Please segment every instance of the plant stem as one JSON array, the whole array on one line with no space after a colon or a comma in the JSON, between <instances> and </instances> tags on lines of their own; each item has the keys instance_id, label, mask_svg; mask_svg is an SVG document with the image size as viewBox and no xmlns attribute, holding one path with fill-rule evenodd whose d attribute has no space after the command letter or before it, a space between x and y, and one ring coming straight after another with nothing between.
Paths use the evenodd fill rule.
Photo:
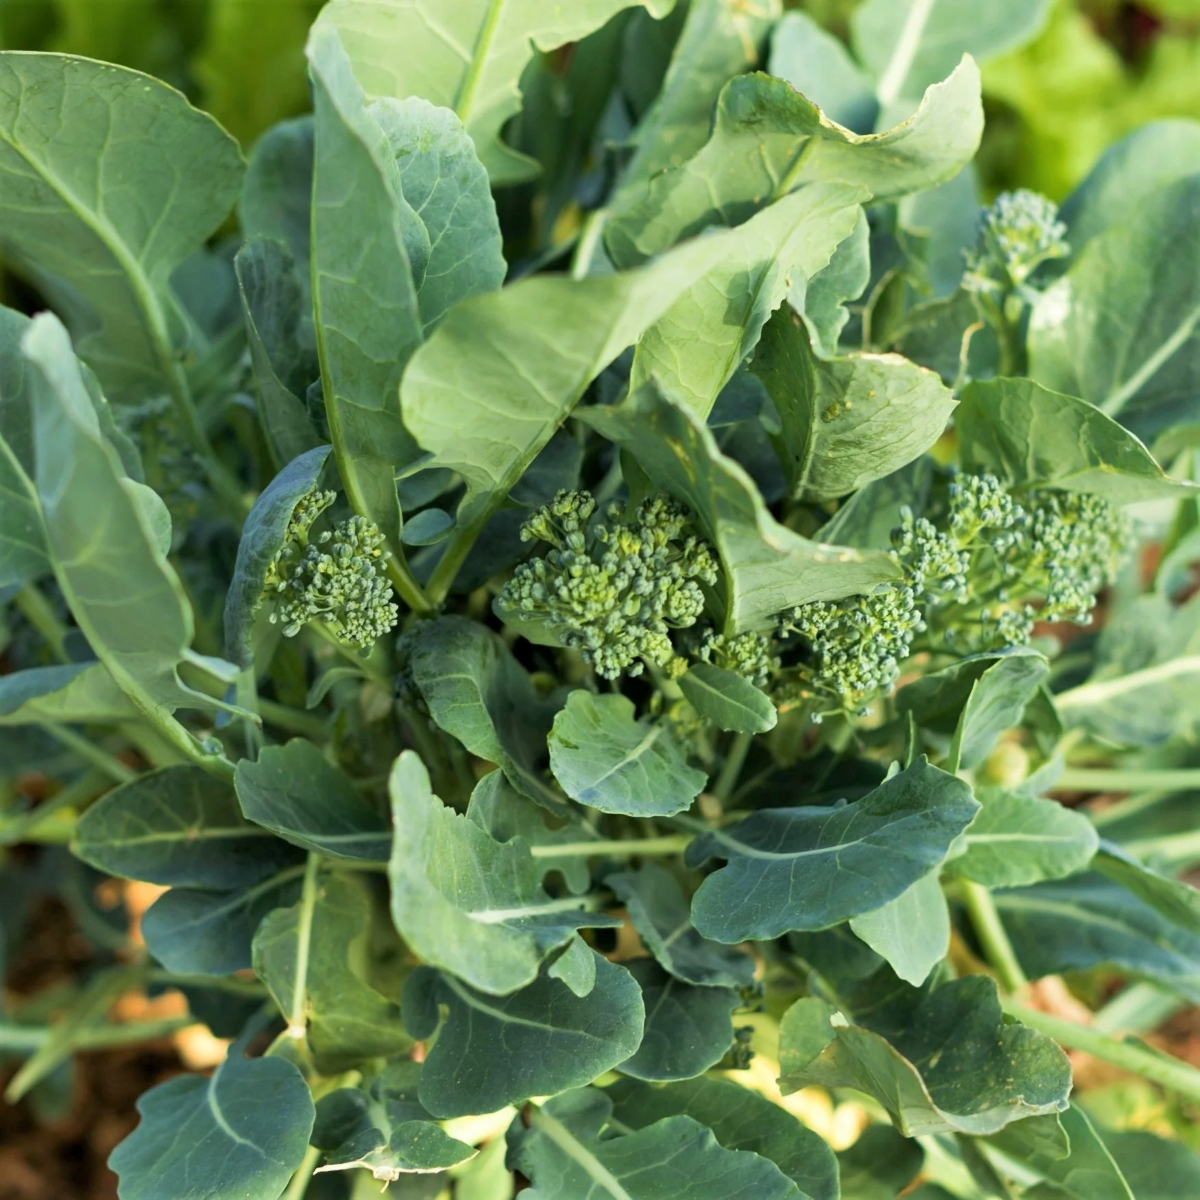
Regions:
<instances>
[{"instance_id":1,"label":"plant stem","mask_svg":"<svg viewBox=\"0 0 1200 1200\"><path fill-rule=\"evenodd\" d=\"M447 544L444 552L434 568L426 588L426 594L431 605L436 608L443 604L456 577L492 512L491 506L485 506L482 512L474 521L456 528Z\"/></svg>"},{"instance_id":2,"label":"plant stem","mask_svg":"<svg viewBox=\"0 0 1200 1200\"><path fill-rule=\"evenodd\" d=\"M0 846L16 844L27 839L36 828L54 814L65 809L84 805L109 789L111 785L107 773L95 768L90 768L48 800L32 810L0 824Z\"/></svg>"},{"instance_id":3,"label":"plant stem","mask_svg":"<svg viewBox=\"0 0 1200 1200\"><path fill-rule=\"evenodd\" d=\"M1193 655L1176 658L1160 664L1124 675L1118 678L1084 684L1057 694L1054 699L1055 705L1059 710L1099 703L1149 685L1155 684L1182 674L1200 673L1200 656Z\"/></svg>"},{"instance_id":4,"label":"plant stem","mask_svg":"<svg viewBox=\"0 0 1200 1200\"><path fill-rule=\"evenodd\" d=\"M960 881L960 893L971 919L972 926L980 942L987 960L994 969L1004 990L1011 992L1021 990L1028 982L1020 965L988 889L972 881L964 879Z\"/></svg>"},{"instance_id":5,"label":"plant stem","mask_svg":"<svg viewBox=\"0 0 1200 1200\"><path fill-rule=\"evenodd\" d=\"M307 979L314 912L317 896L317 877L321 862L321 856L310 851L306 864L300 902L297 930L297 953L291 1010L289 1016L288 1036L299 1041L306 1037Z\"/></svg>"},{"instance_id":6,"label":"plant stem","mask_svg":"<svg viewBox=\"0 0 1200 1200\"><path fill-rule=\"evenodd\" d=\"M734 790L753 740L753 733L737 733L731 744L713 789L712 794L724 805Z\"/></svg>"},{"instance_id":7,"label":"plant stem","mask_svg":"<svg viewBox=\"0 0 1200 1200\"><path fill-rule=\"evenodd\" d=\"M607 209L601 208L593 211L586 217L575 248L569 273L571 280L580 280L587 277L597 249L600 245L605 225L609 214Z\"/></svg>"},{"instance_id":8,"label":"plant stem","mask_svg":"<svg viewBox=\"0 0 1200 1200\"><path fill-rule=\"evenodd\" d=\"M1045 1013L1005 997L1001 1001L1005 1012L1032 1028L1047 1034L1066 1047L1087 1053L1103 1061L1143 1077L1200 1104L1200 1070L1132 1041L1123 1040L1106 1033Z\"/></svg>"},{"instance_id":9,"label":"plant stem","mask_svg":"<svg viewBox=\"0 0 1200 1200\"><path fill-rule=\"evenodd\" d=\"M59 661L65 663L70 661L65 648L65 640L69 631L67 625L61 621L44 595L35 584L30 584L18 592L14 600L16 607L48 644Z\"/></svg>"},{"instance_id":10,"label":"plant stem","mask_svg":"<svg viewBox=\"0 0 1200 1200\"><path fill-rule=\"evenodd\" d=\"M72 1037L72 1047L82 1050L95 1050L159 1039L195 1023L195 1017L185 1016L162 1018L146 1021L106 1024L77 1031ZM0 1022L0 1049L7 1053L32 1054L49 1042L54 1033L54 1028L43 1026L26 1026L9 1022Z\"/></svg>"},{"instance_id":11,"label":"plant stem","mask_svg":"<svg viewBox=\"0 0 1200 1200\"><path fill-rule=\"evenodd\" d=\"M1094 825L1099 829L1143 812L1156 806L1171 795L1170 791L1158 790L1148 790L1131 794L1123 800L1099 810L1088 814Z\"/></svg>"},{"instance_id":12,"label":"plant stem","mask_svg":"<svg viewBox=\"0 0 1200 1200\"><path fill-rule=\"evenodd\" d=\"M323 718L259 696L257 700L257 708L265 723L290 733L294 733L316 742L323 742L327 736L327 723Z\"/></svg>"},{"instance_id":13,"label":"plant stem","mask_svg":"<svg viewBox=\"0 0 1200 1200\"><path fill-rule=\"evenodd\" d=\"M317 1148L311 1145L306 1149L305 1156L280 1200L301 1200L305 1195L322 1152Z\"/></svg>"},{"instance_id":14,"label":"plant stem","mask_svg":"<svg viewBox=\"0 0 1200 1200\"><path fill-rule=\"evenodd\" d=\"M1135 983L1125 989L1096 1012L1092 1026L1099 1032L1110 1034L1139 1034L1152 1031L1176 1013L1189 1006L1187 1002L1149 983Z\"/></svg>"},{"instance_id":15,"label":"plant stem","mask_svg":"<svg viewBox=\"0 0 1200 1200\"><path fill-rule=\"evenodd\" d=\"M40 727L87 762L110 777L119 784L130 782L138 777L138 772L118 760L85 737L66 726L54 721L45 720L38 723Z\"/></svg>"},{"instance_id":16,"label":"plant stem","mask_svg":"<svg viewBox=\"0 0 1200 1200\"><path fill-rule=\"evenodd\" d=\"M1141 858L1160 856L1166 858L1175 864L1200 859L1200 829L1157 837L1134 840L1123 844L1125 849L1130 853Z\"/></svg>"},{"instance_id":17,"label":"plant stem","mask_svg":"<svg viewBox=\"0 0 1200 1200\"><path fill-rule=\"evenodd\" d=\"M1055 784L1055 789L1110 792L1132 792L1142 790L1177 790L1200 789L1200 769L1135 769L1081 768L1066 767Z\"/></svg>"},{"instance_id":18,"label":"plant stem","mask_svg":"<svg viewBox=\"0 0 1200 1200\"><path fill-rule=\"evenodd\" d=\"M414 612L422 616L433 616L434 608L426 594L411 574L405 559L398 547L387 558L385 568L394 589L407 606Z\"/></svg>"},{"instance_id":19,"label":"plant stem","mask_svg":"<svg viewBox=\"0 0 1200 1200\"><path fill-rule=\"evenodd\" d=\"M681 853L694 838L689 833L640 839L620 840L599 840L529 846L530 853L533 858L583 857L593 856L624 857L669 855Z\"/></svg>"}]
</instances>

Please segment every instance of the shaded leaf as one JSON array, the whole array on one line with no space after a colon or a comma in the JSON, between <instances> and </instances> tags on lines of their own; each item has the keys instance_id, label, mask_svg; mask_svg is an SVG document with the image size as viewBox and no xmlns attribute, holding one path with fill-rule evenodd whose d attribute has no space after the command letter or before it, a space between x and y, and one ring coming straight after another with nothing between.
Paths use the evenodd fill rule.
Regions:
<instances>
[{"instance_id":1,"label":"shaded leaf","mask_svg":"<svg viewBox=\"0 0 1200 1200\"><path fill-rule=\"evenodd\" d=\"M129 720L137 711L103 665L94 662L30 668L0 676L0 725L19 725L49 720L70 722Z\"/></svg>"},{"instance_id":2,"label":"shaded leaf","mask_svg":"<svg viewBox=\"0 0 1200 1200\"><path fill-rule=\"evenodd\" d=\"M509 1103L520 1103L532 1096L550 1095L585 1084L629 1057L638 1047L643 1032L644 1012L639 988L629 972L597 955L595 987L586 998L579 998L563 983L543 975L528 987L504 997L487 997L449 975L421 966L406 979L402 1001L406 1023L413 1036L425 1039L438 1027L440 1004L448 1012L423 1067L419 1095L424 1106L438 1118L497 1110Z\"/></svg>"},{"instance_id":3,"label":"shaded leaf","mask_svg":"<svg viewBox=\"0 0 1200 1200\"><path fill-rule=\"evenodd\" d=\"M617 924L612 918L585 910L583 899L552 900L540 885L544 870L519 836L502 843L494 841L478 822L454 812L432 794L426 769L413 751L404 751L393 768L390 782L395 832L389 871L392 916L397 929L422 960L452 972L473 986L492 994L510 993L536 980L541 962L554 950L574 940L579 927Z\"/></svg>"},{"instance_id":4,"label":"shaded leaf","mask_svg":"<svg viewBox=\"0 0 1200 1200\"><path fill-rule=\"evenodd\" d=\"M901 1135L888 1125L876 1124L867 1127L852 1146L837 1155L841 1187L841 1200L891 1200L909 1188L922 1168L924 1155L919 1143Z\"/></svg>"},{"instance_id":5,"label":"shaded leaf","mask_svg":"<svg viewBox=\"0 0 1200 1200\"><path fill-rule=\"evenodd\" d=\"M955 838L964 830L979 809L965 783L931 766L923 758L855 803L761 811L727 829L701 834L688 848L685 861L695 867L712 857L724 858L727 864L705 878L692 900L692 921L703 936L730 943L776 937L790 930L820 930L890 902L942 862Z\"/></svg>"},{"instance_id":6,"label":"shaded leaf","mask_svg":"<svg viewBox=\"0 0 1200 1200\"><path fill-rule=\"evenodd\" d=\"M226 890L251 885L297 861L300 856L289 846L243 818L231 786L197 766L179 765L150 772L107 793L79 817L71 852L97 868L121 876L159 884Z\"/></svg>"},{"instance_id":7,"label":"shaded leaf","mask_svg":"<svg viewBox=\"0 0 1200 1200\"><path fill-rule=\"evenodd\" d=\"M707 783L706 774L687 765L685 752L668 723L636 720L633 702L618 694L596 695L583 688L571 691L565 707L556 715L549 739L551 770L566 793L576 800L600 811L641 816L668 816L686 809Z\"/></svg>"},{"instance_id":8,"label":"shaded leaf","mask_svg":"<svg viewBox=\"0 0 1200 1200\"><path fill-rule=\"evenodd\" d=\"M33 467L32 426L25 361L20 349L20 341L28 325L28 318L0 305L0 590L19 586L49 571L35 488L32 481Z\"/></svg>"},{"instance_id":9,"label":"shaded leaf","mask_svg":"<svg viewBox=\"0 0 1200 1200\"><path fill-rule=\"evenodd\" d=\"M775 706L762 690L737 673L698 661L677 682L685 697L705 720L719 729L747 733L762 733L774 728L778 718Z\"/></svg>"},{"instance_id":10,"label":"shaded leaf","mask_svg":"<svg viewBox=\"0 0 1200 1200\"><path fill-rule=\"evenodd\" d=\"M257 760L242 759L238 764L235 781L238 799L246 817L299 847L335 858L383 863L388 860L391 832L386 813L353 784L349 777L332 765L316 745L303 739L293 739L283 746L264 747Z\"/></svg>"},{"instance_id":11,"label":"shaded leaf","mask_svg":"<svg viewBox=\"0 0 1200 1200\"><path fill-rule=\"evenodd\" d=\"M1123 887L1176 925L1192 934L1200 935L1200 891L1185 881L1174 879L1147 866L1112 842L1101 840L1094 864L1097 871Z\"/></svg>"},{"instance_id":12,"label":"shaded leaf","mask_svg":"<svg viewBox=\"0 0 1200 1200\"><path fill-rule=\"evenodd\" d=\"M1119 1132L1101 1128L1100 1136L1125 1178L1137 1200L1175 1200L1200 1188L1200 1157L1179 1141L1157 1137L1152 1133L1132 1130Z\"/></svg>"},{"instance_id":13,"label":"shaded leaf","mask_svg":"<svg viewBox=\"0 0 1200 1200\"><path fill-rule=\"evenodd\" d=\"M852 918L849 924L854 933L889 963L898 977L914 986L921 986L948 952L951 932L949 909L939 881L938 872L934 871L915 882L898 896L881 907Z\"/></svg>"},{"instance_id":14,"label":"shaded leaf","mask_svg":"<svg viewBox=\"0 0 1200 1200\"><path fill-rule=\"evenodd\" d=\"M248 243L257 238L278 241L286 245L294 261L298 285L306 298L310 290L310 252L314 135L314 122L310 114L278 123L254 144L238 204L239 224Z\"/></svg>"},{"instance_id":15,"label":"shaded leaf","mask_svg":"<svg viewBox=\"0 0 1200 1200\"><path fill-rule=\"evenodd\" d=\"M789 292L789 302L802 318L808 330L814 351L822 358L832 358L837 354L840 335L851 316L845 303L861 297L870 280L870 231L865 212L861 210L851 235L840 242L828 264L809 281L794 276Z\"/></svg>"}]
</instances>

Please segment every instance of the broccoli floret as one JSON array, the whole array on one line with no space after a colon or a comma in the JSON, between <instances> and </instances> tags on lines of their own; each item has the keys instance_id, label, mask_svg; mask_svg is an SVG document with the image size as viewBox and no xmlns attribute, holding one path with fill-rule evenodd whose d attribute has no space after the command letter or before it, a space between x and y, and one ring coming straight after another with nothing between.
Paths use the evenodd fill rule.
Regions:
<instances>
[{"instance_id":1,"label":"broccoli floret","mask_svg":"<svg viewBox=\"0 0 1200 1200\"><path fill-rule=\"evenodd\" d=\"M967 253L968 285L978 290L988 290L998 283L1020 287L1044 261L1068 255L1070 247L1066 239L1067 228L1058 218L1058 207L1046 197L1026 188L1001 194L993 205L983 211L976 246Z\"/></svg>"},{"instance_id":2,"label":"broccoli floret","mask_svg":"<svg viewBox=\"0 0 1200 1200\"><path fill-rule=\"evenodd\" d=\"M562 645L575 649L605 678L640 675L648 662L676 674L685 664L679 662L669 632L693 625L704 612L705 598L700 583L715 584L718 564L710 546L691 531L690 513L675 501L662 497L644 501L630 518L621 504L609 505L603 522L592 521L597 503L587 491L560 491L551 503L534 513L521 529L522 540L549 542L550 552L519 565L497 599L498 612L543 626Z\"/></svg>"},{"instance_id":3,"label":"broccoli floret","mask_svg":"<svg viewBox=\"0 0 1200 1200\"><path fill-rule=\"evenodd\" d=\"M728 636L716 633L712 628L705 631L695 649L695 655L702 661L739 674L758 687L765 687L774 671L778 669L779 661L774 653L771 639L763 634L751 632Z\"/></svg>"},{"instance_id":4,"label":"broccoli floret","mask_svg":"<svg viewBox=\"0 0 1200 1200\"><path fill-rule=\"evenodd\" d=\"M397 623L398 609L383 568L385 539L373 522L354 515L313 538L313 525L335 500L335 492L313 492L303 497L295 506L283 547L272 562L267 572L267 593L278 601L270 616L271 622L282 624L285 636L295 636L307 622L322 620L339 639L364 651Z\"/></svg>"}]
</instances>

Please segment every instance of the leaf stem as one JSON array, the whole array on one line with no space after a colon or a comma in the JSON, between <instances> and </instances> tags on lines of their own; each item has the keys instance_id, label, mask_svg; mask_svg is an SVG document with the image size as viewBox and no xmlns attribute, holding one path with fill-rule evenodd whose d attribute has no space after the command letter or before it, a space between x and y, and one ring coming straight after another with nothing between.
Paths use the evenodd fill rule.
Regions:
<instances>
[{"instance_id":1,"label":"leaf stem","mask_svg":"<svg viewBox=\"0 0 1200 1200\"><path fill-rule=\"evenodd\" d=\"M47 801L30 810L0 823L0 846L13 845L30 838L34 830L50 817L64 809L83 806L110 789L111 783L107 773L95 768L90 768Z\"/></svg>"},{"instance_id":2,"label":"leaf stem","mask_svg":"<svg viewBox=\"0 0 1200 1200\"><path fill-rule=\"evenodd\" d=\"M754 735L749 733L738 733L732 741L712 791L713 795L724 805L732 794L745 763Z\"/></svg>"},{"instance_id":3,"label":"leaf stem","mask_svg":"<svg viewBox=\"0 0 1200 1200\"><path fill-rule=\"evenodd\" d=\"M1177 658L1112 679L1086 683L1059 693L1054 697L1055 707L1060 710L1100 703L1124 694L1183 674L1200 673L1200 655L1191 655Z\"/></svg>"},{"instance_id":4,"label":"leaf stem","mask_svg":"<svg viewBox=\"0 0 1200 1200\"><path fill-rule=\"evenodd\" d=\"M304 874L297 931L297 950L291 1010L287 1032L288 1036L301 1042L307 1035L307 979L314 914L317 897L317 878L322 856L309 851Z\"/></svg>"},{"instance_id":5,"label":"leaf stem","mask_svg":"<svg viewBox=\"0 0 1200 1200\"><path fill-rule=\"evenodd\" d=\"M265 723L290 733L295 733L316 742L324 742L328 733L326 720L320 717L259 696L257 700L257 709Z\"/></svg>"},{"instance_id":6,"label":"leaf stem","mask_svg":"<svg viewBox=\"0 0 1200 1200\"><path fill-rule=\"evenodd\" d=\"M544 1108L531 1104L527 1111L530 1125L542 1133L583 1170L584 1174L615 1200L632 1200L630 1194L608 1170L567 1128L546 1112Z\"/></svg>"},{"instance_id":7,"label":"leaf stem","mask_svg":"<svg viewBox=\"0 0 1200 1200\"><path fill-rule=\"evenodd\" d=\"M1017 958L989 890L972 881L963 878L960 882L960 893L971 919L972 926L981 944L987 961L995 970L1004 989L1009 992L1019 991L1029 983Z\"/></svg>"},{"instance_id":8,"label":"leaf stem","mask_svg":"<svg viewBox=\"0 0 1200 1200\"><path fill-rule=\"evenodd\" d=\"M119 784L127 783L137 778L139 773L120 761L85 737L66 726L54 721L44 720L37 723L42 729L100 771Z\"/></svg>"},{"instance_id":9,"label":"leaf stem","mask_svg":"<svg viewBox=\"0 0 1200 1200\"><path fill-rule=\"evenodd\" d=\"M1050 1036L1066 1047L1087 1053L1103 1061L1133 1073L1179 1094L1194 1102L1200 1102L1200 1071L1181 1061L1159 1053L1132 1040L1120 1039L1109 1034L1037 1010L1015 1001L1010 997L1003 997L1002 1004L1004 1011L1021 1022Z\"/></svg>"},{"instance_id":10,"label":"leaf stem","mask_svg":"<svg viewBox=\"0 0 1200 1200\"><path fill-rule=\"evenodd\" d=\"M443 604L458 573L491 515L493 506L487 505L476 519L466 525L458 526L447 544L446 549L434 568L426 588L426 594L431 605L437 608Z\"/></svg>"},{"instance_id":11,"label":"leaf stem","mask_svg":"<svg viewBox=\"0 0 1200 1200\"><path fill-rule=\"evenodd\" d=\"M435 610L430 600L410 572L406 559L397 546L387 558L385 568L394 589L410 610L422 616L432 616Z\"/></svg>"},{"instance_id":12,"label":"leaf stem","mask_svg":"<svg viewBox=\"0 0 1200 1200\"><path fill-rule=\"evenodd\" d=\"M533 858L582 857L601 856L616 857L663 856L681 853L694 838L689 834L679 834L640 839L583 841L529 846L530 853Z\"/></svg>"},{"instance_id":13,"label":"leaf stem","mask_svg":"<svg viewBox=\"0 0 1200 1200\"><path fill-rule=\"evenodd\" d=\"M64 645L69 628L58 616L40 589L34 584L29 584L16 594L14 600L16 607L48 644L59 661L65 663L71 662Z\"/></svg>"},{"instance_id":14,"label":"leaf stem","mask_svg":"<svg viewBox=\"0 0 1200 1200\"><path fill-rule=\"evenodd\" d=\"M143 1021L106 1024L76 1031L71 1039L72 1048L82 1050L95 1050L159 1039L196 1023L192 1016L178 1016ZM33 1054L47 1044L55 1033L55 1028L44 1026L27 1026L12 1022L0 1022L0 1050L6 1053L21 1054Z\"/></svg>"},{"instance_id":15,"label":"leaf stem","mask_svg":"<svg viewBox=\"0 0 1200 1200\"><path fill-rule=\"evenodd\" d=\"M1186 832L1130 841L1123 844L1123 848L1138 857L1143 858L1160 856L1176 864L1197 860L1200 856L1200 829Z\"/></svg>"},{"instance_id":16,"label":"leaf stem","mask_svg":"<svg viewBox=\"0 0 1200 1200\"><path fill-rule=\"evenodd\" d=\"M1065 767L1056 781L1055 788L1082 791L1113 792L1131 792L1145 790L1181 790L1200 789L1200 769L1122 769Z\"/></svg>"},{"instance_id":17,"label":"leaf stem","mask_svg":"<svg viewBox=\"0 0 1200 1200\"><path fill-rule=\"evenodd\" d=\"M281 1200L302 1200L306 1192L322 1153L318 1148L310 1145L306 1150L304 1157L292 1178Z\"/></svg>"}]
</instances>

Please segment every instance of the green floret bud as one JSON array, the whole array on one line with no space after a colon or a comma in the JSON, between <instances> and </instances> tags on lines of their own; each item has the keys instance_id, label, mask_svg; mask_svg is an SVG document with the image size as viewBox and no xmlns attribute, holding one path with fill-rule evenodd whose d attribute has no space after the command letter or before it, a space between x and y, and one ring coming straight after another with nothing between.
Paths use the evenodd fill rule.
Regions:
<instances>
[{"instance_id":1,"label":"green floret bud","mask_svg":"<svg viewBox=\"0 0 1200 1200\"><path fill-rule=\"evenodd\" d=\"M771 676L779 667L779 659L774 655L771 639L761 633L749 632L726 637L709 628L705 633L696 650L697 657L702 661L739 674L758 687L765 687Z\"/></svg>"},{"instance_id":2,"label":"green floret bud","mask_svg":"<svg viewBox=\"0 0 1200 1200\"><path fill-rule=\"evenodd\" d=\"M1058 220L1058 207L1044 195L1026 189L1001 194L993 205L983 211L976 247L967 254L968 277L967 284L981 290L986 288L990 280L1005 280L1014 285L1022 285L1039 265L1050 259L1063 257L1070 252L1065 224Z\"/></svg>"},{"instance_id":3,"label":"green floret bud","mask_svg":"<svg viewBox=\"0 0 1200 1200\"><path fill-rule=\"evenodd\" d=\"M496 601L498 613L543 626L560 644L575 649L606 679L622 674L639 675L647 663L670 669L677 656L669 633L692 626L702 616L706 601L701 584L715 584L718 563L709 545L692 532L690 513L675 501L661 496L643 502L631 519L621 504L609 505L603 521L595 521L596 500L584 491L560 491L552 502L533 514L522 528L522 539L548 542L553 549L518 566Z\"/></svg>"}]
</instances>

